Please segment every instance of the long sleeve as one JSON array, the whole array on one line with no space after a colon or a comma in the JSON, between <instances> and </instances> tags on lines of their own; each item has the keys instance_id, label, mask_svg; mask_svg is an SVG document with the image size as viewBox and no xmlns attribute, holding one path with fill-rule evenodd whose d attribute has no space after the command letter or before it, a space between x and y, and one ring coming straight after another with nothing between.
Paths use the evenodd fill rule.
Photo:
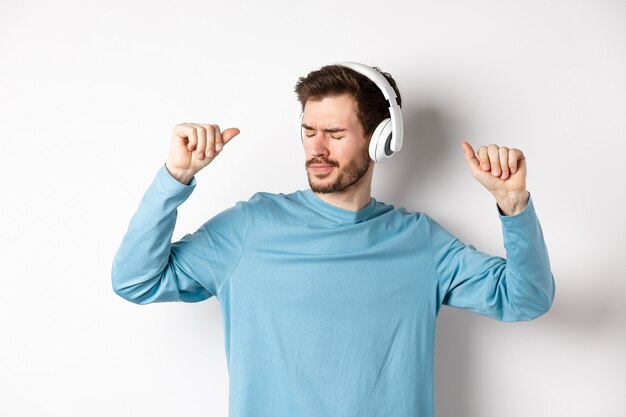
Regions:
<instances>
[{"instance_id":1,"label":"long sleeve","mask_svg":"<svg viewBox=\"0 0 626 417\"><path fill-rule=\"evenodd\" d=\"M189 197L196 185L195 176L187 186L171 176L163 164L142 199L136 212L133 216L112 263L111 277L114 292L126 300L139 304L170 301L199 302L219 293L220 288L236 267L243 250L247 225L247 210L245 202L240 202L207 221L194 234L187 234L179 241L171 243L177 216L177 208Z\"/></svg>"},{"instance_id":2,"label":"long sleeve","mask_svg":"<svg viewBox=\"0 0 626 417\"><path fill-rule=\"evenodd\" d=\"M495 204L502 224L504 246L506 251L506 259L498 256L492 256L477 250L473 245L467 245L454 236L431 218L427 216L430 224L430 238L433 257L438 278L439 303L467 310L502 321L524 321L534 319L548 311L552 304L555 292L555 284L541 227L530 195L527 206L520 212L511 216L505 216Z\"/></svg>"}]
</instances>

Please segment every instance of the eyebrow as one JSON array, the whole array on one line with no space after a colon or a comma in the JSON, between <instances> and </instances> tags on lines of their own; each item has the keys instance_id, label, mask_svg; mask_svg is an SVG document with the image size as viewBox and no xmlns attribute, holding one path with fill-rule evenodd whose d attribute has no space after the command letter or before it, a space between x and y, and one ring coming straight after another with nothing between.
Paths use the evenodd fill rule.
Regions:
<instances>
[{"instance_id":1,"label":"eyebrow","mask_svg":"<svg viewBox=\"0 0 626 417\"><path fill-rule=\"evenodd\" d=\"M324 132L328 132L333 133L346 131L348 129L336 128L326 128L328 129L323 129ZM308 130L315 130L314 128L302 123L302 127Z\"/></svg>"}]
</instances>

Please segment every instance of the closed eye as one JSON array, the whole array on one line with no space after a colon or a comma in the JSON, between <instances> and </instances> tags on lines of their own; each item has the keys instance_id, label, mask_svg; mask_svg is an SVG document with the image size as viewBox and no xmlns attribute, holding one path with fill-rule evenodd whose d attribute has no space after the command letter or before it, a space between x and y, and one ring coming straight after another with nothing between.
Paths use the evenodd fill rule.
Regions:
<instances>
[{"instance_id":1,"label":"closed eye","mask_svg":"<svg viewBox=\"0 0 626 417\"><path fill-rule=\"evenodd\" d=\"M331 138L336 139L340 139L344 137L345 136L336 137L331 135ZM314 134L307 134L304 136L308 137L312 137L316 135Z\"/></svg>"}]
</instances>

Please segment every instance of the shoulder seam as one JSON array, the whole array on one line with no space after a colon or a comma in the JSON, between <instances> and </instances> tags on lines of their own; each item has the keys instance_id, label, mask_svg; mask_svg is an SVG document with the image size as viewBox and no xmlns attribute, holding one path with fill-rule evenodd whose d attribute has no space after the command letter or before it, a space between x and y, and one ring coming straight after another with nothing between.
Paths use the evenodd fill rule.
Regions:
<instances>
[{"instance_id":1,"label":"shoulder seam","mask_svg":"<svg viewBox=\"0 0 626 417\"><path fill-rule=\"evenodd\" d=\"M249 225L249 211L248 202L245 202L244 205L246 213L246 224L243 243L242 245L242 249L236 264L231 272L228 277L218 290L216 296L219 297L222 292L223 288L227 285L238 266L245 250L247 240Z\"/></svg>"},{"instance_id":2,"label":"shoulder seam","mask_svg":"<svg viewBox=\"0 0 626 417\"><path fill-rule=\"evenodd\" d=\"M430 221L430 217L428 215L424 215L428 224L428 230L429 234L428 239L428 246L431 254L431 258L436 279L437 283L438 290L440 294L444 291L441 286L441 281L439 276L432 246L432 225ZM443 303L443 299L445 299L446 294L442 294L443 296L441 297L442 303L439 303L439 297L435 300L439 308L440 308Z\"/></svg>"}]
</instances>

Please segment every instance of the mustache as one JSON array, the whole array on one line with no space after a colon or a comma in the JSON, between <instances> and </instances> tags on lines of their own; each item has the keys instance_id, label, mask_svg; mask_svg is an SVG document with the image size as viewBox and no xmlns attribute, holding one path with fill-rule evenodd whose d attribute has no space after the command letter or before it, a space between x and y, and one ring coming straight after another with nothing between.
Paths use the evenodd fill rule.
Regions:
<instances>
[{"instance_id":1,"label":"mustache","mask_svg":"<svg viewBox=\"0 0 626 417\"><path fill-rule=\"evenodd\" d=\"M337 164L333 161L332 161L325 159L314 159L307 162L306 165L308 167L311 165L316 164L320 164L333 166L337 166Z\"/></svg>"}]
</instances>

